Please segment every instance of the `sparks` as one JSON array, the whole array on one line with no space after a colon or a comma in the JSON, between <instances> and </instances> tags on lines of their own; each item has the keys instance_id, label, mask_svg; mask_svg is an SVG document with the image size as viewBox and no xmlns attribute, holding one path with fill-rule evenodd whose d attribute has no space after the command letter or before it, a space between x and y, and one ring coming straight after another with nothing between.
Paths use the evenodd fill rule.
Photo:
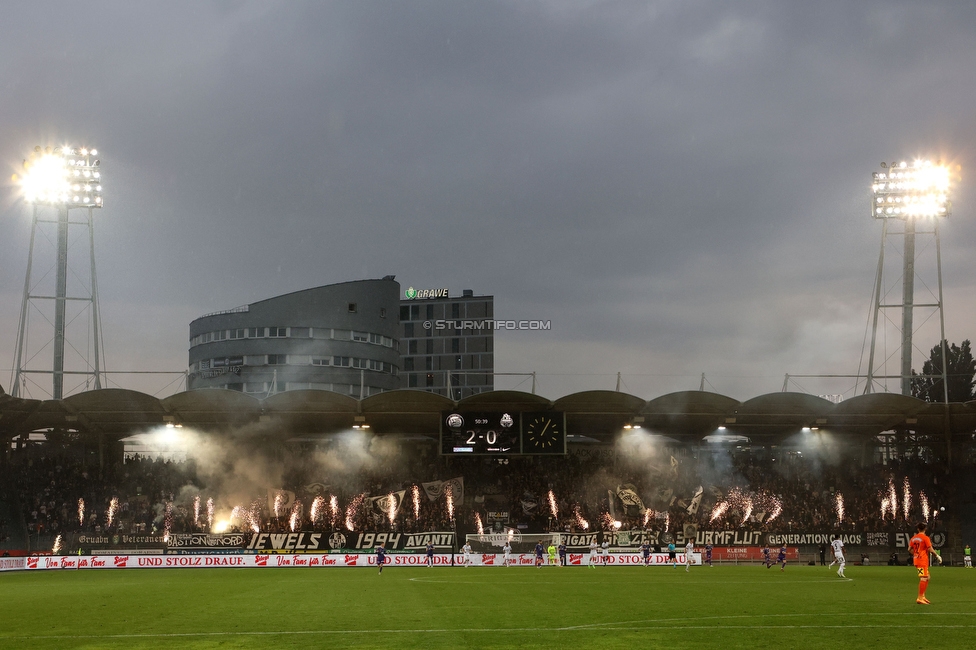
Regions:
<instances>
[{"instance_id":1,"label":"sparks","mask_svg":"<svg viewBox=\"0 0 976 650\"><path fill-rule=\"evenodd\" d=\"M339 510L338 497L335 495L330 495L330 522L333 528L337 526L339 518Z\"/></svg>"},{"instance_id":2,"label":"sparks","mask_svg":"<svg viewBox=\"0 0 976 650\"><path fill-rule=\"evenodd\" d=\"M783 510L782 503L779 499L775 497L771 497L772 501L772 508L770 514L766 517L765 523L768 524L774 520L782 514Z\"/></svg>"},{"instance_id":3,"label":"sparks","mask_svg":"<svg viewBox=\"0 0 976 650\"><path fill-rule=\"evenodd\" d=\"M388 506L387 517L390 524L392 528L396 519L398 509L396 501L396 496L391 492L388 497Z\"/></svg>"},{"instance_id":4,"label":"sparks","mask_svg":"<svg viewBox=\"0 0 976 650\"><path fill-rule=\"evenodd\" d=\"M745 496L743 500L742 510L742 522L739 527L745 526L752 514L753 508L753 501L749 496Z\"/></svg>"},{"instance_id":5,"label":"sparks","mask_svg":"<svg viewBox=\"0 0 976 650\"><path fill-rule=\"evenodd\" d=\"M300 525L301 511L301 503L297 498L294 502L289 519L289 525L291 532L296 532Z\"/></svg>"},{"instance_id":6,"label":"sparks","mask_svg":"<svg viewBox=\"0 0 976 650\"><path fill-rule=\"evenodd\" d=\"M84 525L85 511L85 503L83 498L78 498L78 513L79 525L82 526Z\"/></svg>"},{"instance_id":7,"label":"sparks","mask_svg":"<svg viewBox=\"0 0 976 650\"><path fill-rule=\"evenodd\" d=\"M888 497L881 497L881 504L880 508L881 512L881 517L882 521L884 520L888 511L891 510L893 514L894 510L889 505L889 501Z\"/></svg>"},{"instance_id":8,"label":"sparks","mask_svg":"<svg viewBox=\"0 0 976 650\"><path fill-rule=\"evenodd\" d=\"M172 511L173 502L166 502L164 518L164 529L163 542L168 543L173 522Z\"/></svg>"},{"instance_id":9,"label":"sparks","mask_svg":"<svg viewBox=\"0 0 976 650\"><path fill-rule=\"evenodd\" d=\"M351 501L346 510L345 519L345 525L348 531L355 531L355 519L361 506L364 501L365 497L363 494L358 495Z\"/></svg>"},{"instance_id":10,"label":"sparks","mask_svg":"<svg viewBox=\"0 0 976 650\"><path fill-rule=\"evenodd\" d=\"M670 524L670 514L666 512L665 521L665 532L669 532Z\"/></svg>"},{"instance_id":11,"label":"sparks","mask_svg":"<svg viewBox=\"0 0 976 650\"><path fill-rule=\"evenodd\" d=\"M110 501L109 506L107 513L107 527L111 528L117 511L119 502L117 497L113 497Z\"/></svg>"},{"instance_id":12,"label":"sparks","mask_svg":"<svg viewBox=\"0 0 976 650\"><path fill-rule=\"evenodd\" d=\"M195 496L193 500L194 522L194 526L199 526L199 520L201 501L199 496Z\"/></svg>"},{"instance_id":13,"label":"sparks","mask_svg":"<svg viewBox=\"0 0 976 650\"><path fill-rule=\"evenodd\" d=\"M919 501L923 514L926 523L929 522L929 505L928 498L924 491L919 491Z\"/></svg>"},{"instance_id":14,"label":"sparks","mask_svg":"<svg viewBox=\"0 0 976 650\"><path fill-rule=\"evenodd\" d=\"M411 491L412 495L413 511L415 521L420 519L420 488L414 484Z\"/></svg>"},{"instance_id":15,"label":"sparks","mask_svg":"<svg viewBox=\"0 0 976 650\"><path fill-rule=\"evenodd\" d=\"M62 536L60 533L56 538L53 545L52 550L52 554L59 554L61 550L62 544Z\"/></svg>"},{"instance_id":16,"label":"sparks","mask_svg":"<svg viewBox=\"0 0 976 650\"><path fill-rule=\"evenodd\" d=\"M642 525L646 528L650 522L654 514L654 511L650 509L645 509L643 514Z\"/></svg>"},{"instance_id":17,"label":"sparks","mask_svg":"<svg viewBox=\"0 0 976 650\"><path fill-rule=\"evenodd\" d=\"M889 478L888 489L888 502L893 520L896 516L897 510L897 492L893 480Z\"/></svg>"},{"instance_id":18,"label":"sparks","mask_svg":"<svg viewBox=\"0 0 976 650\"><path fill-rule=\"evenodd\" d=\"M475 511L475 520L477 532L480 535L484 535L484 530L481 518L479 513Z\"/></svg>"},{"instance_id":19,"label":"sparks","mask_svg":"<svg viewBox=\"0 0 976 650\"><path fill-rule=\"evenodd\" d=\"M274 515L276 519L280 517L280 511L282 506L284 502L284 493L279 490L275 492L273 509L274 511Z\"/></svg>"},{"instance_id":20,"label":"sparks","mask_svg":"<svg viewBox=\"0 0 976 650\"><path fill-rule=\"evenodd\" d=\"M553 518L556 519L558 518L558 510L555 497L553 491L549 490L547 495L550 511Z\"/></svg>"},{"instance_id":21,"label":"sparks","mask_svg":"<svg viewBox=\"0 0 976 650\"><path fill-rule=\"evenodd\" d=\"M910 520L910 514L912 498L911 492L911 488L908 477L906 476L903 482L903 501L902 505L903 509L903 515L907 523Z\"/></svg>"},{"instance_id":22,"label":"sparks","mask_svg":"<svg viewBox=\"0 0 976 650\"><path fill-rule=\"evenodd\" d=\"M842 523L844 520L845 512L844 499L842 493L838 491L835 496L835 505L838 523Z\"/></svg>"},{"instance_id":23,"label":"sparks","mask_svg":"<svg viewBox=\"0 0 976 650\"><path fill-rule=\"evenodd\" d=\"M214 511L214 502L213 498L208 498L207 503L207 525L208 529L213 529Z\"/></svg>"},{"instance_id":24,"label":"sparks","mask_svg":"<svg viewBox=\"0 0 976 650\"><path fill-rule=\"evenodd\" d=\"M316 496L313 500L310 510L310 519L313 525L317 523L321 517L325 504L324 496Z\"/></svg>"},{"instance_id":25,"label":"sparks","mask_svg":"<svg viewBox=\"0 0 976 650\"><path fill-rule=\"evenodd\" d=\"M612 530L614 521L609 512L605 512L600 515L600 520L602 527L606 530Z\"/></svg>"},{"instance_id":26,"label":"sparks","mask_svg":"<svg viewBox=\"0 0 976 650\"><path fill-rule=\"evenodd\" d=\"M716 504L711 514L710 521L711 523L722 517L729 508L729 501L723 501Z\"/></svg>"},{"instance_id":27,"label":"sparks","mask_svg":"<svg viewBox=\"0 0 976 650\"><path fill-rule=\"evenodd\" d=\"M454 501L453 494L452 490L449 488L445 490L447 508L448 512L450 521L453 522L454 520Z\"/></svg>"}]
</instances>

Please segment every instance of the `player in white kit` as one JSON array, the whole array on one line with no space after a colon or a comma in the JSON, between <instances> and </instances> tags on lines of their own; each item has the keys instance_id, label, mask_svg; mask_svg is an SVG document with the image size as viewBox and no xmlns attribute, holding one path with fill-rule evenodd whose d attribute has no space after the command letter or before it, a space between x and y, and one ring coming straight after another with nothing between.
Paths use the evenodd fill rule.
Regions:
<instances>
[{"instance_id":1,"label":"player in white kit","mask_svg":"<svg viewBox=\"0 0 976 650\"><path fill-rule=\"evenodd\" d=\"M603 565L606 565L609 559L609 546L610 546L608 541L604 541L601 548L602 556L602 561Z\"/></svg>"},{"instance_id":2,"label":"player in white kit","mask_svg":"<svg viewBox=\"0 0 976 650\"><path fill-rule=\"evenodd\" d=\"M472 548L467 542L462 548L462 551L464 555L464 559L463 562L465 567L469 566L472 562L471 558Z\"/></svg>"},{"instance_id":3,"label":"player in white kit","mask_svg":"<svg viewBox=\"0 0 976 650\"><path fill-rule=\"evenodd\" d=\"M828 568L832 568L834 564L840 564L837 573L840 577L845 577L844 572L846 561L843 550L845 545L838 535L835 534L833 540L830 545L834 553L834 559L831 563Z\"/></svg>"},{"instance_id":4,"label":"player in white kit","mask_svg":"<svg viewBox=\"0 0 976 650\"><path fill-rule=\"evenodd\" d=\"M590 552L588 564L591 568L595 568L598 561L598 545L595 539L589 545Z\"/></svg>"},{"instance_id":5,"label":"player in white kit","mask_svg":"<svg viewBox=\"0 0 976 650\"><path fill-rule=\"evenodd\" d=\"M503 564L507 567L510 566L512 549L510 542L506 541L505 545L503 547L504 556L504 560Z\"/></svg>"},{"instance_id":6,"label":"player in white kit","mask_svg":"<svg viewBox=\"0 0 976 650\"><path fill-rule=\"evenodd\" d=\"M693 562L692 556L694 551L694 544L693 540L688 539L690 540L686 543L685 550L686 572L690 571L690 567Z\"/></svg>"}]
</instances>

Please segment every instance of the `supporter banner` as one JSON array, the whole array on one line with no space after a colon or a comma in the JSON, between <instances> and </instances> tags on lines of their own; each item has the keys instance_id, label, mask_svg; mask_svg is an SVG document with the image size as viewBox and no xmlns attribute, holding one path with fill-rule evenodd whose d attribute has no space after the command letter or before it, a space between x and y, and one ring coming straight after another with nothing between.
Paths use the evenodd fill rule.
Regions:
<instances>
[{"instance_id":1,"label":"supporter banner","mask_svg":"<svg viewBox=\"0 0 976 650\"><path fill-rule=\"evenodd\" d=\"M349 549L373 549L381 545L389 551L418 551L425 550L428 543L433 543L437 549L449 549L454 547L454 532L408 533L386 532L364 532L342 532L326 533L310 532L288 533L273 533L263 532L253 534L245 548L249 550L262 552L288 551L295 552L325 552Z\"/></svg>"},{"instance_id":2,"label":"supporter banner","mask_svg":"<svg viewBox=\"0 0 976 650\"><path fill-rule=\"evenodd\" d=\"M377 497L370 497L369 500L373 508L375 513L387 517L392 507L394 512L398 511L404 499L405 490L401 490L390 494Z\"/></svg>"},{"instance_id":3,"label":"supporter banner","mask_svg":"<svg viewBox=\"0 0 976 650\"><path fill-rule=\"evenodd\" d=\"M154 549L161 550L167 548L168 544L166 540L162 535L130 534L122 534L118 533L106 534L86 534L67 534L62 537L62 549L81 549L85 550L130 548L137 549Z\"/></svg>"},{"instance_id":4,"label":"supporter banner","mask_svg":"<svg viewBox=\"0 0 976 650\"><path fill-rule=\"evenodd\" d=\"M0 571L21 570L26 568L27 557L0 557Z\"/></svg>"},{"instance_id":5,"label":"supporter banner","mask_svg":"<svg viewBox=\"0 0 976 650\"><path fill-rule=\"evenodd\" d=\"M9 563L3 570L67 570L162 568L284 568L377 567L376 553L351 553L323 555L210 555L206 556L168 555L145 556L141 555L89 556L52 556L20 558L4 558L9 562L16 560L19 564ZM468 556L440 553L433 557L435 567L463 566L466 562L473 566L505 566L503 554L472 554ZM388 554L384 567L413 566L426 566L425 555L411 554ZM599 565L611 566L631 566L644 564L643 556L635 553L607 555L605 563L600 557ZM536 559L533 554L513 554L510 558L509 566L535 566ZM573 553L567 555L567 564L571 566L586 566L589 561L589 554ZM652 554L649 558L650 566L671 566L667 554ZM696 553L692 555L692 565L701 565L701 555ZM678 554L677 563L682 564L685 559L683 554Z\"/></svg>"},{"instance_id":6,"label":"supporter banner","mask_svg":"<svg viewBox=\"0 0 976 650\"><path fill-rule=\"evenodd\" d=\"M247 542L245 534L217 534L196 533L192 534L170 534L167 546L171 549L200 549L243 548Z\"/></svg>"}]
</instances>

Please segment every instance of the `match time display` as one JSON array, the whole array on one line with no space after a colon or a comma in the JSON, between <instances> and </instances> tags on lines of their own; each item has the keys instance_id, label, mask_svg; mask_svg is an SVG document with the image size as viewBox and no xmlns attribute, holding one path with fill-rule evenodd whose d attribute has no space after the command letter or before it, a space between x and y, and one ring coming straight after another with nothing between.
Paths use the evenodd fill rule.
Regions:
<instances>
[{"instance_id":1,"label":"match time display","mask_svg":"<svg viewBox=\"0 0 976 650\"><path fill-rule=\"evenodd\" d=\"M481 412L477 413L450 411L442 413L441 428L441 454L446 455L464 454L487 455L538 454L566 454L565 416L563 412Z\"/></svg>"}]
</instances>

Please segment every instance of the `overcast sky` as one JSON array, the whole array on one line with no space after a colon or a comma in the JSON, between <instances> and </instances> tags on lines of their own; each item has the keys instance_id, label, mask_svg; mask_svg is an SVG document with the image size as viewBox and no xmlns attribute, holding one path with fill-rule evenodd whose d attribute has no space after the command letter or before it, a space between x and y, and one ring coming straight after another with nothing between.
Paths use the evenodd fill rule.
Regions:
<instances>
[{"instance_id":1,"label":"overcast sky","mask_svg":"<svg viewBox=\"0 0 976 650\"><path fill-rule=\"evenodd\" d=\"M0 159L9 166L0 194L0 382L8 391L30 234L30 214L9 177L35 143L98 146L104 174L105 208L95 214L98 275L108 366L115 370L182 370L187 364L188 323L197 316L307 287L395 273L403 287L446 287L495 295L496 317L551 320L551 332L497 333L495 361L498 372L538 372L538 392L552 398L582 389L612 389L621 371L624 390L646 398L700 386L741 400L781 389L785 374L857 373L883 230L868 214L870 178L881 162L928 155L960 167L952 217L942 226L947 338L976 338L976 226L972 177L976 152L976 11L969 0L785 1L537 2L223 2L14 3L4 8L0 58ZM936 288L932 237L919 238L920 291ZM853 380L803 380L790 389L852 395ZM926 351L938 342L937 317L919 312L916 345ZM118 385L155 392L170 379L115 376ZM887 334L880 357L895 355L887 371L898 373L896 335ZM500 377L495 387L529 389L528 381ZM885 284L900 299L900 277L892 272ZM84 255L84 242L73 239L71 255ZM899 239L886 254L900 256Z\"/></svg>"}]
</instances>

